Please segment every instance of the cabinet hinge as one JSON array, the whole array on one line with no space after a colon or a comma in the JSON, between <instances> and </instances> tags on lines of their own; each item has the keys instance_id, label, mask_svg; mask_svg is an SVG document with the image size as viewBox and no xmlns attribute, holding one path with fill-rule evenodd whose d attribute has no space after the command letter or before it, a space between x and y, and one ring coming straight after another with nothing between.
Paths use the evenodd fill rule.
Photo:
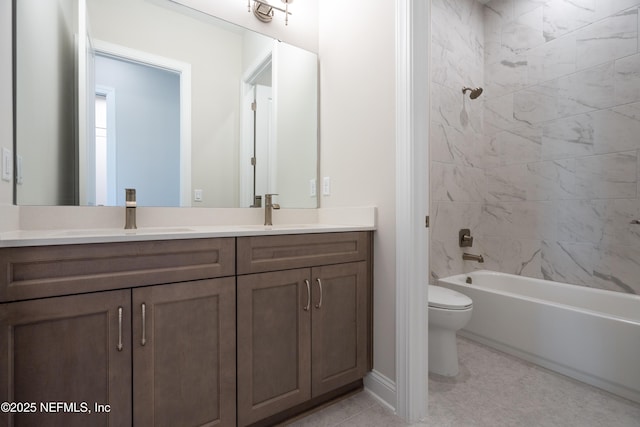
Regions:
<instances>
[{"instance_id":1,"label":"cabinet hinge","mask_svg":"<svg viewBox=\"0 0 640 427\"><path fill-rule=\"evenodd\" d=\"M429 228L430 224L430 219L428 215L425 218L425 227L428 228Z\"/></svg>"},{"instance_id":2,"label":"cabinet hinge","mask_svg":"<svg viewBox=\"0 0 640 427\"><path fill-rule=\"evenodd\" d=\"M256 159L255 157L251 157L251 165L254 166L256 165Z\"/></svg>"},{"instance_id":3,"label":"cabinet hinge","mask_svg":"<svg viewBox=\"0 0 640 427\"><path fill-rule=\"evenodd\" d=\"M251 104L251 109L252 111L256 111L257 107L256 101L253 101Z\"/></svg>"}]
</instances>

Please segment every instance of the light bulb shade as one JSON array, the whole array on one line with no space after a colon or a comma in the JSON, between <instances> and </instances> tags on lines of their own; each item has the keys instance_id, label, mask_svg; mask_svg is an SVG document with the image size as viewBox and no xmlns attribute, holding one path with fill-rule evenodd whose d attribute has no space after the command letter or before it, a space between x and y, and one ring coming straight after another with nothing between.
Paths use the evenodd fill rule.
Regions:
<instances>
[{"instance_id":1,"label":"light bulb shade","mask_svg":"<svg viewBox=\"0 0 640 427\"><path fill-rule=\"evenodd\" d=\"M272 7L265 3L259 2L254 2L253 10L254 14L260 21L265 22L271 22L274 14Z\"/></svg>"},{"instance_id":2,"label":"light bulb shade","mask_svg":"<svg viewBox=\"0 0 640 427\"><path fill-rule=\"evenodd\" d=\"M288 25L288 16L292 14L288 10L288 5L294 1L292 0L281 0L285 5L285 9L272 5L265 0L248 0L248 9L251 11L250 2L253 1L253 12L256 17L263 22L271 22L274 15L274 9L283 12L285 15L285 25Z\"/></svg>"}]
</instances>

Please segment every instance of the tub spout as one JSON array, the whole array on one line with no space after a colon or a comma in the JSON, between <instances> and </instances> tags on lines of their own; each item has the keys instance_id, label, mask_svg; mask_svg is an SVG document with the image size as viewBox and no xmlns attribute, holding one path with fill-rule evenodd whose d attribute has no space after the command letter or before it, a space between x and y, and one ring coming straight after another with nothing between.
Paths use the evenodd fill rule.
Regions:
<instances>
[{"instance_id":1,"label":"tub spout","mask_svg":"<svg viewBox=\"0 0 640 427\"><path fill-rule=\"evenodd\" d=\"M484 259L482 255L475 255L467 253L463 253L463 260L470 261L476 261L479 263L484 263Z\"/></svg>"}]
</instances>

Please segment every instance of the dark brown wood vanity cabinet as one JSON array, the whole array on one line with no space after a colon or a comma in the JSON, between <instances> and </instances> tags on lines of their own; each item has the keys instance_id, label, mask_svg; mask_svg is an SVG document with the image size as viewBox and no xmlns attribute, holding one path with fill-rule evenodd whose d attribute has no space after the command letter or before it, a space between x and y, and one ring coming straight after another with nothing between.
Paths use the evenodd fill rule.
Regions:
<instances>
[{"instance_id":1,"label":"dark brown wood vanity cabinet","mask_svg":"<svg viewBox=\"0 0 640 427\"><path fill-rule=\"evenodd\" d=\"M0 425L33 426L117 426L236 425L235 294L235 238L129 243L120 243L1 249L0 254L0 401L14 402L16 412L0 413Z\"/></svg>"},{"instance_id":2,"label":"dark brown wood vanity cabinet","mask_svg":"<svg viewBox=\"0 0 640 427\"><path fill-rule=\"evenodd\" d=\"M334 233L5 248L0 248L0 402L13 402L13 406L0 412L0 426L204 426L269 425L360 386L362 378L371 367L371 232Z\"/></svg>"},{"instance_id":3,"label":"dark brown wood vanity cabinet","mask_svg":"<svg viewBox=\"0 0 640 427\"><path fill-rule=\"evenodd\" d=\"M371 273L370 268L370 234L366 232L328 234L248 237L238 239L237 315L238 426L250 425L286 412L328 395L335 391L360 381L369 368L370 298Z\"/></svg>"}]
</instances>

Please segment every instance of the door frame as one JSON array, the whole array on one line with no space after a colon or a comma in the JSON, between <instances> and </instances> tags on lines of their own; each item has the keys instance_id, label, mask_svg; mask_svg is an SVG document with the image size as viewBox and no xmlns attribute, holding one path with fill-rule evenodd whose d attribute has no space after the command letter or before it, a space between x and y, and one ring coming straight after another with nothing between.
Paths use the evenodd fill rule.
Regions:
<instances>
[{"instance_id":1,"label":"door frame","mask_svg":"<svg viewBox=\"0 0 640 427\"><path fill-rule=\"evenodd\" d=\"M425 223L425 217L429 211L429 137L430 103L429 92L430 70L430 0L396 0L396 325L396 414L411 423L427 418L428 381L428 307L429 233Z\"/></svg>"},{"instance_id":2,"label":"door frame","mask_svg":"<svg viewBox=\"0 0 640 427\"><path fill-rule=\"evenodd\" d=\"M116 171L117 167L116 163L117 159L116 154L117 151L116 126L115 102L116 94L115 88L101 85L96 85L95 91L95 95L103 96L106 102L107 116L107 180L108 184L107 197L107 202L106 206L115 206L117 201L116 188ZM95 162L89 163L88 174L96 174ZM95 145L95 139L88 143ZM87 189L88 192L95 191L95 189ZM95 149L89 151L95 154Z\"/></svg>"},{"instance_id":3,"label":"door frame","mask_svg":"<svg viewBox=\"0 0 640 427\"><path fill-rule=\"evenodd\" d=\"M191 64L173 59L119 45L101 40L92 39L93 47L96 54L117 58L174 72L180 76L180 207L191 207L191 147L192 143L191 118L191 88L192 84L191 75Z\"/></svg>"}]
</instances>

